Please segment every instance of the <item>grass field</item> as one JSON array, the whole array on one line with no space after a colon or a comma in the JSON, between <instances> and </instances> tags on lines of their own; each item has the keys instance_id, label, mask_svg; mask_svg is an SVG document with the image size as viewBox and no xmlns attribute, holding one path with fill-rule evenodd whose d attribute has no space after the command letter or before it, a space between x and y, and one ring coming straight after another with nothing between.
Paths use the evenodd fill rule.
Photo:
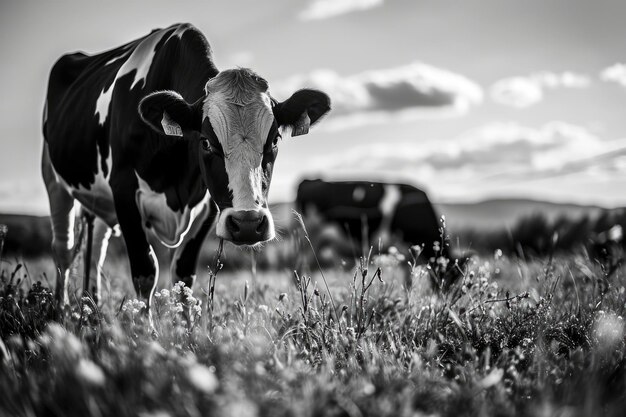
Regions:
<instances>
[{"instance_id":1,"label":"grass field","mask_svg":"<svg viewBox=\"0 0 626 417\"><path fill-rule=\"evenodd\" d=\"M50 291L34 282L42 279L35 261L27 273L15 263L3 262L0 295L0 415L15 416L438 416L623 416L626 409L626 369L625 346L626 280L624 267L609 270L582 254L530 259L509 258L498 252L491 256L475 257L454 275L454 264L441 257L428 265L409 265L412 255L392 252L360 259L355 268L301 271L264 271L253 277L249 271L202 273L193 291L178 285L160 290L153 301L152 326L139 301L130 299L130 279L114 280L100 309L90 299L77 297L59 322L51 321L54 312ZM215 295L210 297L211 282L215 282ZM411 287L407 288L405 277L410 275Z\"/></svg>"}]
</instances>

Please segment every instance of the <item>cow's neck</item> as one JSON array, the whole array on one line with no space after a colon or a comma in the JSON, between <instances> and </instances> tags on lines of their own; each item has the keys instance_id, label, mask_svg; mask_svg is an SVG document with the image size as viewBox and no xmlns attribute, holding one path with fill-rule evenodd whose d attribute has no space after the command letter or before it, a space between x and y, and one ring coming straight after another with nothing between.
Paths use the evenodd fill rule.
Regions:
<instances>
[{"instance_id":1,"label":"cow's neck","mask_svg":"<svg viewBox=\"0 0 626 417\"><path fill-rule=\"evenodd\" d=\"M210 197L200 173L199 163L192 151L193 142L179 140L161 147L145 155L152 158L150 168L136 173L138 182L137 199L137 205L146 228L150 230L163 244L169 247L178 247L190 231L192 226L203 219L208 215Z\"/></svg>"},{"instance_id":2,"label":"cow's neck","mask_svg":"<svg viewBox=\"0 0 626 417\"><path fill-rule=\"evenodd\" d=\"M158 141L151 141L151 146L144 147L142 159L146 162L140 165L147 168L137 170L139 175L155 192L164 194L168 206L171 210L181 212L187 207L193 207L201 201L206 192L206 186L202 178L197 156L194 151L195 145L194 141L166 138L162 138Z\"/></svg>"}]
</instances>

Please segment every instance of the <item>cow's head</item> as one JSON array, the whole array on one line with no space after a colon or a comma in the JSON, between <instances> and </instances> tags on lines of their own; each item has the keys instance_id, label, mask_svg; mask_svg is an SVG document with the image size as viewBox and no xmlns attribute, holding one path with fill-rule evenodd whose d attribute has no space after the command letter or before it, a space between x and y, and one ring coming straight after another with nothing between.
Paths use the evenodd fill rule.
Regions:
<instances>
[{"instance_id":1,"label":"cow's head","mask_svg":"<svg viewBox=\"0 0 626 417\"><path fill-rule=\"evenodd\" d=\"M330 101L327 95L319 91L304 89L296 92L284 102L280 103L270 97L267 81L247 69L224 70L206 83L204 98L192 104L187 102L175 91L159 91L146 96L139 104L140 117L153 129L162 134L185 140L195 141L201 171L211 196L220 209L216 231L218 236L238 244L251 245L272 239L275 235L273 220L268 207L267 198L281 130L291 128L292 136L307 134L309 127L330 110Z\"/></svg>"}]
</instances>

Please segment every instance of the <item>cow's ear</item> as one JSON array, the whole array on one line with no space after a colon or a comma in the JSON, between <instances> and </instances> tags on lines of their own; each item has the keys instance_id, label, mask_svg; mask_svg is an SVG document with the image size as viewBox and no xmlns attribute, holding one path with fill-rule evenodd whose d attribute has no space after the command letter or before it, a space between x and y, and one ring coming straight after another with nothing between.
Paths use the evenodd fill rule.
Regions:
<instances>
[{"instance_id":1,"label":"cow's ear","mask_svg":"<svg viewBox=\"0 0 626 417\"><path fill-rule=\"evenodd\" d=\"M182 96L176 92L172 91L159 91L148 95L140 101L138 109L141 119L155 131L164 135L176 137L177 136L182 137L184 132L200 131L201 127L202 115L201 100L193 104L186 102Z\"/></svg>"},{"instance_id":2,"label":"cow's ear","mask_svg":"<svg viewBox=\"0 0 626 417\"><path fill-rule=\"evenodd\" d=\"M274 114L280 127L291 127L291 136L297 136L307 134L310 126L315 123L330 110L330 98L324 93L320 91L309 89L303 89L296 92L287 100L274 106Z\"/></svg>"}]
</instances>

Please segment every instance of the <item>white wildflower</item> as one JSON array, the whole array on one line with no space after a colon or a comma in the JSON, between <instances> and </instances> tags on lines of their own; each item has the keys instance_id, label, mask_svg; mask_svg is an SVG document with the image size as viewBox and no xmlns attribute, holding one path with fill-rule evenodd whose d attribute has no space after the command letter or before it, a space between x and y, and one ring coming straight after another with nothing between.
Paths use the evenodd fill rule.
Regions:
<instances>
[{"instance_id":1,"label":"white wildflower","mask_svg":"<svg viewBox=\"0 0 626 417\"><path fill-rule=\"evenodd\" d=\"M193 290L189 287L185 286L184 288L183 286L183 292L184 296L188 297L192 297L193 295Z\"/></svg>"},{"instance_id":2,"label":"white wildflower","mask_svg":"<svg viewBox=\"0 0 626 417\"><path fill-rule=\"evenodd\" d=\"M405 259L404 255L396 251L395 252L390 249L388 254L384 254L378 255L373 257L373 261L374 265L380 267L380 268L397 266L399 263L404 261Z\"/></svg>"},{"instance_id":3,"label":"white wildflower","mask_svg":"<svg viewBox=\"0 0 626 417\"><path fill-rule=\"evenodd\" d=\"M421 245L413 245L415 246L411 246L410 250L414 252L416 258L420 256L420 255L423 250L423 246Z\"/></svg>"},{"instance_id":4,"label":"white wildflower","mask_svg":"<svg viewBox=\"0 0 626 417\"><path fill-rule=\"evenodd\" d=\"M204 365L196 363L188 367L187 376L191 384L197 389L207 394L210 394L215 392L219 386L218 380L213 371Z\"/></svg>"},{"instance_id":5,"label":"white wildflower","mask_svg":"<svg viewBox=\"0 0 626 417\"><path fill-rule=\"evenodd\" d=\"M499 368L495 368L486 376L478 382L478 386L482 388L482 389L486 389L496 385L502 380L505 371Z\"/></svg>"},{"instance_id":6,"label":"white wildflower","mask_svg":"<svg viewBox=\"0 0 626 417\"><path fill-rule=\"evenodd\" d=\"M141 310L145 309L146 305L144 301L139 300L135 299L130 299L132 300L127 300L123 306L122 307L122 311L129 311L133 314L137 314L141 312Z\"/></svg>"},{"instance_id":7,"label":"white wildflower","mask_svg":"<svg viewBox=\"0 0 626 417\"><path fill-rule=\"evenodd\" d=\"M366 382L363 387L362 390L363 394L367 396L374 394L376 390L375 386L371 383L370 382Z\"/></svg>"},{"instance_id":8,"label":"white wildflower","mask_svg":"<svg viewBox=\"0 0 626 417\"><path fill-rule=\"evenodd\" d=\"M166 355L166 351L158 342L153 340L149 343L148 347L149 351L162 356Z\"/></svg>"},{"instance_id":9,"label":"white wildflower","mask_svg":"<svg viewBox=\"0 0 626 417\"><path fill-rule=\"evenodd\" d=\"M610 350L615 348L623 338L624 334L624 322L621 317L612 312L599 311L596 316L593 328L593 335L594 335L599 347L603 350Z\"/></svg>"},{"instance_id":10,"label":"white wildflower","mask_svg":"<svg viewBox=\"0 0 626 417\"><path fill-rule=\"evenodd\" d=\"M79 339L60 325L56 323L51 323L47 326L44 337L39 338L43 345L48 347L53 354L67 357L74 359L81 356L83 351L82 345Z\"/></svg>"},{"instance_id":11,"label":"white wildflower","mask_svg":"<svg viewBox=\"0 0 626 417\"><path fill-rule=\"evenodd\" d=\"M257 417L259 414L258 407L252 402L248 400L242 398L235 401L229 402L225 407L224 415L232 416L245 417Z\"/></svg>"},{"instance_id":12,"label":"white wildflower","mask_svg":"<svg viewBox=\"0 0 626 417\"><path fill-rule=\"evenodd\" d=\"M185 285L182 281L178 281L174 286L172 289L172 293L179 295L181 294Z\"/></svg>"},{"instance_id":13,"label":"white wildflower","mask_svg":"<svg viewBox=\"0 0 626 417\"><path fill-rule=\"evenodd\" d=\"M78 363L76 368L76 372L77 376L85 382L92 385L99 386L104 385L105 379L104 373L100 367L90 360L82 358Z\"/></svg>"}]
</instances>

